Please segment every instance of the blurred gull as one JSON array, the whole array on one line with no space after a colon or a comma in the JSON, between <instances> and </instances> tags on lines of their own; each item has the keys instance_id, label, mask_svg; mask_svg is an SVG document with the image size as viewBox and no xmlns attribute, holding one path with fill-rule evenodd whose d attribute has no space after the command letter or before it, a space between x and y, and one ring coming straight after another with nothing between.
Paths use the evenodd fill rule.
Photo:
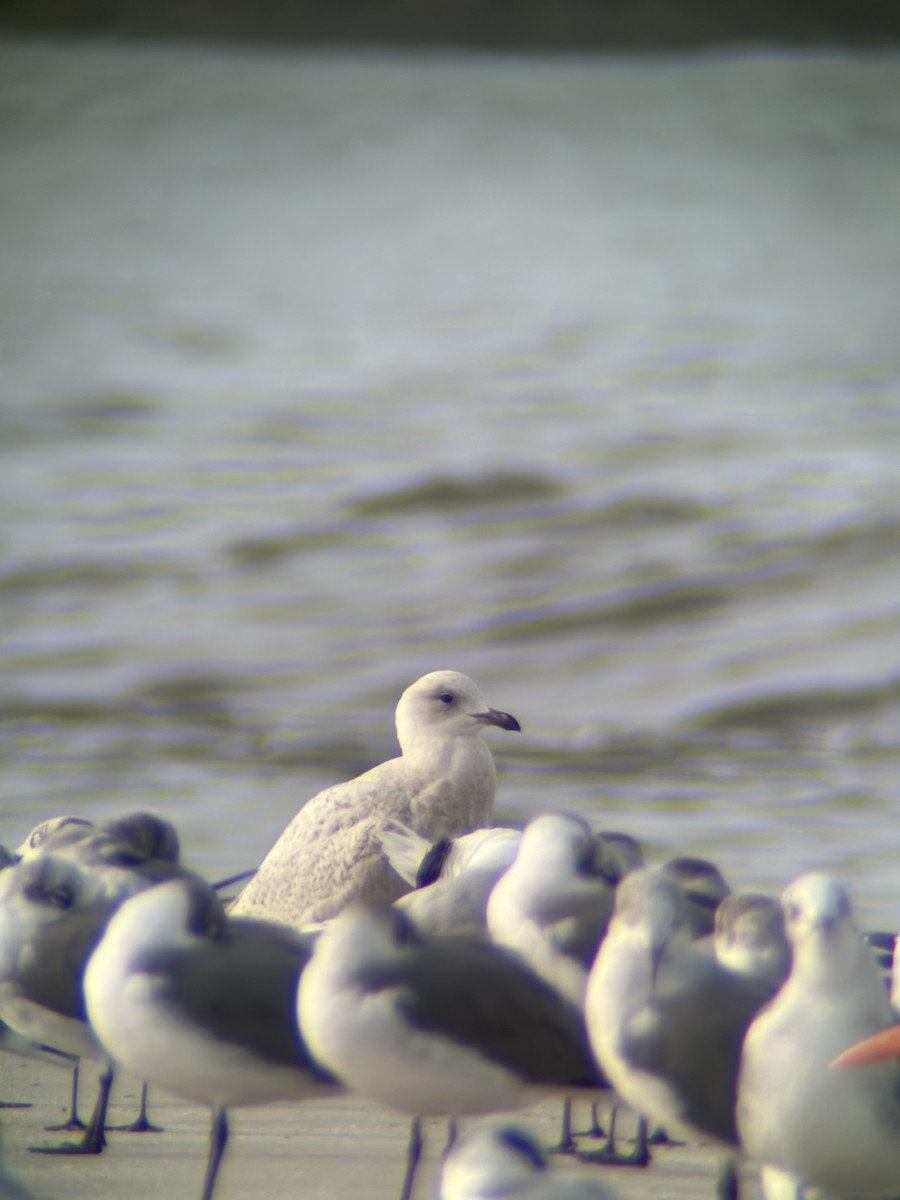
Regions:
<instances>
[{"instance_id":1,"label":"blurred gull","mask_svg":"<svg viewBox=\"0 0 900 1200\"><path fill-rule=\"evenodd\" d=\"M689 1137L711 1136L734 1150L738 1147L735 1113L738 1066L743 1035L758 1010L775 992L766 982L725 969L712 957L692 947L685 901L679 886L660 869L642 869L628 875L617 890L616 910L589 977L586 1014L593 1049L612 1086L639 1114ZM720 1180L720 1194L733 1194L734 1168L729 1164Z\"/></svg>"},{"instance_id":2,"label":"blurred gull","mask_svg":"<svg viewBox=\"0 0 900 1200\"><path fill-rule=\"evenodd\" d=\"M184 875L186 870L178 861L180 850L177 832L170 822L152 813L137 811L98 826L82 818L70 816L51 818L35 827L17 852L24 861L49 854L74 864L81 872L79 890L89 899L120 903L126 898L167 879ZM131 1124L119 1128L131 1132L158 1132L160 1127L152 1125L147 1114L147 1085L142 1087L139 1115ZM64 1124L47 1128L72 1130L83 1128L77 1113L79 1067L77 1061L73 1071L70 1116ZM88 1131L86 1141L93 1136Z\"/></svg>"},{"instance_id":3,"label":"blurred gull","mask_svg":"<svg viewBox=\"0 0 900 1200\"><path fill-rule=\"evenodd\" d=\"M807 1187L818 1187L840 1196L877 1197L900 1193L900 1070L895 1063L879 1063L858 1071L829 1069L833 1060L860 1040L889 1028L895 1020L876 960L855 927L846 890L827 873L811 873L793 882L782 895L786 930L794 950L791 975L771 1005L757 1016L747 1035L742 1056L738 1112L740 1134L746 1153L762 1165L766 1197L800 1198Z\"/></svg>"},{"instance_id":4,"label":"blurred gull","mask_svg":"<svg viewBox=\"0 0 900 1200\"><path fill-rule=\"evenodd\" d=\"M392 866L415 890L399 898L395 903L421 932L429 935L483 931L486 926L486 907L493 887L515 858L522 835L521 830L503 827L479 829L455 838L447 838L432 844L399 822L393 821L379 833L379 839Z\"/></svg>"},{"instance_id":5,"label":"blurred gull","mask_svg":"<svg viewBox=\"0 0 900 1200\"><path fill-rule=\"evenodd\" d=\"M636 842L625 834L595 834L581 817L565 813L545 813L533 819L524 831L516 859L492 890L487 907L487 926L493 941L514 951L571 1004L583 1009L589 969L613 912L616 888L623 875L643 864L642 854ZM559 1143L554 1150L571 1153L576 1147L571 1131L571 1098L565 1098ZM600 1134L595 1115L593 1133Z\"/></svg>"},{"instance_id":6,"label":"blurred gull","mask_svg":"<svg viewBox=\"0 0 900 1200\"><path fill-rule=\"evenodd\" d=\"M79 1058L87 1057L106 1064L95 1111L81 1144L41 1150L47 1152L98 1153L105 1143L103 1129L112 1076L106 1056L87 1024L82 988L83 968L112 911L113 903L97 899L93 886L74 863L47 853L26 859L0 873L0 1017L22 1036Z\"/></svg>"},{"instance_id":7,"label":"blurred gull","mask_svg":"<svg viewBox=\"0 0 900 1200\"><path fill-rule=\"evenodd\" d=\"M513 954L478 937L445 936L423 941L399 910L352 907L327 926L302 977L298 997L298 1024L314 1055L352 1089L365 1097L413 1117L402 1200L408 1200L422 1146L420 1117L486 1114L521 1107L537 1097L535 1089L548 1087L562 1092L578 1086L594 1089L600 1082L587 1040L583 1016Z\"/></svg>"},{"instance_id":8,"label":"blurred gull","mask_svg":"<svg viewBox=\"0 0 900 1200\"><path fill-rule=\"evenodd\" d=\"M545 813L533 819L525 830L514 862L494 887L487 904L487 922L492 941L518 952L533 969L578 1007L583 1007L588 971L605 932L614 906L616 886L623 875L643 864L638 844L623 835L595 835L583 818L567 813Z\"/></svg>"},{"instance_id":9,"label":"blurred gull","mask_svg":"<svg viewBox=\"0 0 900 1200\"><path fill-rule=\"evenodd\" d=\"M516 718L490 707L475 682L457 671L442 670L425 675L405 690L396 709L396 728L402 754L352 780L322 791L303 806L269 852L258 871L233 906L232 912L279 920L298 926L330 919L354 901L391 903L408 889L387 860L378 836L389 820L396 818L432 843L489 824L494 801L495 771L490 751L479 736L487 726L519 731Z\"/></svg>"},{"instance_id":10,"label":"blurred gull","mask_svg":"<svg viewBox=\"0 0 900 1200\"><path fill-rule=\"evenodd\" d=\"M151 813L135 812L101 826L79 818L62 817L43 822L33 830L17 852L21 859L26 860L47 854L74 862L84 873L84 886L90 888L97 897L121 901L126 897L166 879L183 874L185 870L178 862L179 844L177 833L171 823Z\"/></svg>"},{"instance_id":11,"label":"blurred gull","mask_svg":"<svg viewBox=\"0 0 900 1200\"><path fill-rule=\"evenodd\" d=\"M782 907L775 899L756 892L744 890L732 893L721 902L715 914L714 948L717 960L729 969L767 981L775 988L779 988L788 976L791 965L791 948L785 932Z\"/></svg>"},{"instance_id":12,"label":"blurred gull","mask_svg":"<svg viewBox=\"0 0 900 1200\"><path fill-rule=\"evenodd\" d=\"M232 1107L327 1095L337 1091L334 1079L316 1065L298 1032L296 1022L296 987L310 955L310 942L292 929L274 923L227 918L214 890L200 880L186 877L159 885L128 900L113 917L85 972L85 999L91 1024L107 1053L126 1068L189 1101L208 1105L211 1110L210 1148L202 1193L203 1200L210 1200L228 1137L227 1110Z\"/></svg>"},{"instance_id":13,"label":"blurred gull","mask_svg":"<svg viewBox=\"0 0 900 1200\"><path fill-rule=\"evenodd\" d=\"M607 1185L586 1173L563 1172L550 1167L548 1158L532 1134L519 1126L496 1122L482 1122L462 1135L445 1157L441 1174L439 1200L517 1200L615 1200L615 1194Z\"/></svg>"},{"instance_id":14,"label":"blurred gull","mask_svg":"<svg viewBox=\"0 0 900 1200\"><path fill-rule=\"evenodd\" d=\"M692 940L698 940L713 934L715 926L715 914L720 904L730 893L731 889L718 868L708 860L689 856L678 856L664 863L661 869L664 874L679 885L685 900L684 915L689 927Z\"/></svg>"}]
</instances>

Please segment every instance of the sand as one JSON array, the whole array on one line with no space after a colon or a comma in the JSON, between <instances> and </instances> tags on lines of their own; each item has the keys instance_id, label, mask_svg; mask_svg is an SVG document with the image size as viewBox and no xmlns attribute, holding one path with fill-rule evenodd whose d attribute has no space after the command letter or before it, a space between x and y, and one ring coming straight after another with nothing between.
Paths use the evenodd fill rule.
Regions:
<instances>
[{"instance_id":1,"label":"sand","mask_svg":"<svg viewBox=\"0 0 900 1200\"><path fill-rule=\"evenodd\" d=\"M29 1153L28 1146L61 1143L72 1135L45 1132L44 1126L67 1116L70 1071L0 1052L0 1100L30 1102L31 1107L0 1110L6 1168L40 1200L192 1200L199 1196L208 1144L208 1112L151 1089L150 1119L166 1128L159 1134L110 1133L108 1149L98 1156L48 1156ZM234 1110L231 1122L232 1135L217 1188L216 1200L394 1200L400 1194L408 1121L348 1095L323 1102L273 1105L265 1108ZM713 1146L689 1145L656 1148L653 1163L645 1170L576 1165L562 1159L558 1169L597 1172L625 1198L687 1200L711 1197L721 1155ZM417 1200L432 1200L436 1195L437 1162L447 1123L435 1120L427 1122L425 1155L416 1191ZM114 1085L109 1121L131 1121L137 1113L140 1087L136 1080L121 1076ZM559 1103L551 1099L514 1115L550 1142L558 1131ZM97 1068L89 1063L83 1072L82 1109L86 1115L93 1101ZM759 1192L752 1172L746 1172L741 1200L758 1200ZM626 1113L621 1124L627 1137L633 1129L633 1119ZM587 1118L587 1105L576 1105L576 1123Z\"/></svg>"}]
</instances>

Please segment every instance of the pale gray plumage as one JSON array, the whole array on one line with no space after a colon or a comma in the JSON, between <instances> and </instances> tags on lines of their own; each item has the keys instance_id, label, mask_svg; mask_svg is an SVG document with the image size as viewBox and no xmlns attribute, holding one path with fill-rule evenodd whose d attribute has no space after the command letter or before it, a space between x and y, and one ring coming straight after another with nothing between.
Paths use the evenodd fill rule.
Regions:
<instances>
[{"instance_id":1,"label":"pale gray plumage","mask_svg":"<svg viewBox=\"0 0 900 1200\"><path fill-rule=\"evenodd\" d=\"M495 770L490 752L479 735L489 725L518 731L516 719L489 706L474 681L456 671L430 672L405 690L396 709L396 726L402 754L347 782L331 787L310 799L291 821L233 907L235 913L280 920L298 927L333 917L354 901L391 903L409 888L391 867L380 845L379 832L391 818L401 821L432 843L490 823L495 789Z\"/></svg>"}]
</instances>

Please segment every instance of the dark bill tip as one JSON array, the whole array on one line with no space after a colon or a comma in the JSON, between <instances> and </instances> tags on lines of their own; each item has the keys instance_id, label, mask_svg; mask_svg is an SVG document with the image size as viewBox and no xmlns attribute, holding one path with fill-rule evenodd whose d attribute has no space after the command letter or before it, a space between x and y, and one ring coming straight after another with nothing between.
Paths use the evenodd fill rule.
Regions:
<instances>
[{"instance_id":1,"label":"dark bill tip","mask_svg":"<svg viewBox=\"0 0 900 1200\"><path fill-rule=\"evenodd\" d=\"M517 719L508 713L491 708L484 712L474 714L475 719L484 724L497 726L508 731L521 731L521 727Z\"/></svg>"}]
</instances>

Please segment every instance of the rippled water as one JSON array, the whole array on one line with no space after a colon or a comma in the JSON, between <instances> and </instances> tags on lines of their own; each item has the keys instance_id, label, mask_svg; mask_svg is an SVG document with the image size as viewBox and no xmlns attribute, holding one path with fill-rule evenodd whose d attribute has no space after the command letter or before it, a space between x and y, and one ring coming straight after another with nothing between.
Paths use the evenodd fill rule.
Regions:
<instances>
[{"instance_id":1,"label":"rippled water","mask_svg":"<svg viewBox=\"0 0 900 1200\"><path fill-rule=\"evenodd\" d=\"M492 737L500 771L499 816L516 820L549 805L577 809L642 838L654 854L687 851L717 857L733 883L778 886L809 865L830 865L852 885L869 923L899 924L900 788L900 59L893 57L682 57L656 60L328 57L154 48L7 44L0 48L0 204L5 240L0 278L3 733L1 841L15 843L37 819L64 810L100 818L142 805L169 814L183 832L188 858L215 874L253 864L308 795L393 753L392 706L405 684L435 666L465 669L525 725L522 738Z\"/></svg>"}]
</instances>

